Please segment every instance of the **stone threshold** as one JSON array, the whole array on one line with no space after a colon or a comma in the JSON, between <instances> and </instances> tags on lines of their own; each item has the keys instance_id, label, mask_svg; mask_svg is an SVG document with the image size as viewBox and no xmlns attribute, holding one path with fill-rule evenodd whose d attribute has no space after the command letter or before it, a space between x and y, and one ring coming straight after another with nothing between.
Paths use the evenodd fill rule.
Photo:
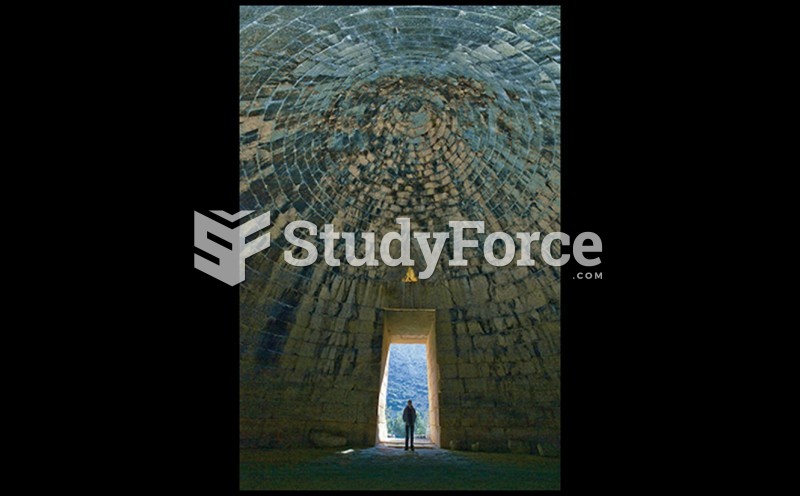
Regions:
<instances>
[{"instance_id":1,"label":"stone threshold","mask_svg":"<svg viewBox=\"0 0 800 496\"><path fill-rule=\"evenodd\" d=\"M382 440L376 445L379 446L402 449L405 447L405 443L404 439ZM415 439L414 444L415 449L436 449L438 448L433 442L428 439Z\"/></svg>"}]
</instances>

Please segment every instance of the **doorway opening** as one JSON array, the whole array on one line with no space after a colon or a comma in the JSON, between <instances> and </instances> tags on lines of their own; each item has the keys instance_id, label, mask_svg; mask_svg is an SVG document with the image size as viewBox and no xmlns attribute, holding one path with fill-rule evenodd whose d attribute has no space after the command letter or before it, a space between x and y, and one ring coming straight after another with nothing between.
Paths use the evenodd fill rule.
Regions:
<instances>
[{"instance_id":1,"label":"doorway opening","mask_svg":"<svg viewBox=\"0 0 800 496\"><path fill-rule=\"evenodd\" d=\"M404 421L401 415L410 399L417 413L415 427L415 438L422 439L428 439L429 415L426 344L401 344L395 343L390 345L388 357L387 384L385 412L387 427L387 440L404 439Z\"/></svg>"},{"instance_id":2,"label":"doorway opening","mask_svg":"<svg viewBox=\"0 0 800 496\"><path fill-rule=\"evenodd\" d=\"M439 446L438 375L438 366L436 360L435 327L435 310L385 309L381 368L382 374L378 405L378 425L375 442L386 444L395 444L404 442L404 425L401 412L411 398L418 415L415 432L415 439Z\"/></svg>"}]
</instances>

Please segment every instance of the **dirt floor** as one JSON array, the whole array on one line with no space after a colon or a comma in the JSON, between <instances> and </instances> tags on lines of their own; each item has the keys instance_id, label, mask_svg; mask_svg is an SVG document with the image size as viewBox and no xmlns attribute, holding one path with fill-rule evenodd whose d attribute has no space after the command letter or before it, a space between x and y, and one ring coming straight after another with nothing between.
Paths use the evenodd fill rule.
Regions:
<instances>
[{"instance_id":1,"label":"dirt floor","mask_svg":"<svg viewBox=\"0 0 800 496\"><path fill-rule=\"evenodd\" d=\"M240 455L240 489L366 489L377 490L512 489L523 490L560 489L560 460L529 455L494 453L464 452L422 447L413 452L393 447L380 445L367 449L241 450Z\"/></svg>"}]
</instances>

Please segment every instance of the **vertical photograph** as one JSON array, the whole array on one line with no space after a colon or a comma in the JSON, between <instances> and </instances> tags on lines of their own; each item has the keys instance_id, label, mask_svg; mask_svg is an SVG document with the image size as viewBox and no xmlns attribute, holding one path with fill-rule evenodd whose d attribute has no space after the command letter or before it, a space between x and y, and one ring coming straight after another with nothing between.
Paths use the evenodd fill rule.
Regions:
<instances>
[{"instance_id":1,"label":"vertical photograph","mask_svg":"<svg viewBox=\"0 0 800 496\"><path fill-rule=\"evenodd\" d=\"M239 7L239 217L228 213L227 221L243 221L238 240L246 259L226 275L239 294L239 484L241 490L313 489L554 490L561 489L561 291L564 238L561 234L561 8L557 6L269 6Z\"/></svg>"}]
</instances>

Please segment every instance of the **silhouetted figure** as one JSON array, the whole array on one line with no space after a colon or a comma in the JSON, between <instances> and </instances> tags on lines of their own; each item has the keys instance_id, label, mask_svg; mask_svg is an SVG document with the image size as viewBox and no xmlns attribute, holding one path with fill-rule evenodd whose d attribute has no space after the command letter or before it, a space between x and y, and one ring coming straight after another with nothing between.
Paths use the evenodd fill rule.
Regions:
<instances>
[{"instance_id":1,"label":"silhouetted figure","mask_svg":"<svg viewBox=\"0 0 800 496\"><path fill-rule=\"evenodd\" d=\"M405 423L405 450L409 450L409 439L410 441L410 447L413 452L414 450L414 428L416 420L416 411L413 406L411 400L408 400L408 404L403 411L403 420Z\"/></svg>"}]
</instances>

